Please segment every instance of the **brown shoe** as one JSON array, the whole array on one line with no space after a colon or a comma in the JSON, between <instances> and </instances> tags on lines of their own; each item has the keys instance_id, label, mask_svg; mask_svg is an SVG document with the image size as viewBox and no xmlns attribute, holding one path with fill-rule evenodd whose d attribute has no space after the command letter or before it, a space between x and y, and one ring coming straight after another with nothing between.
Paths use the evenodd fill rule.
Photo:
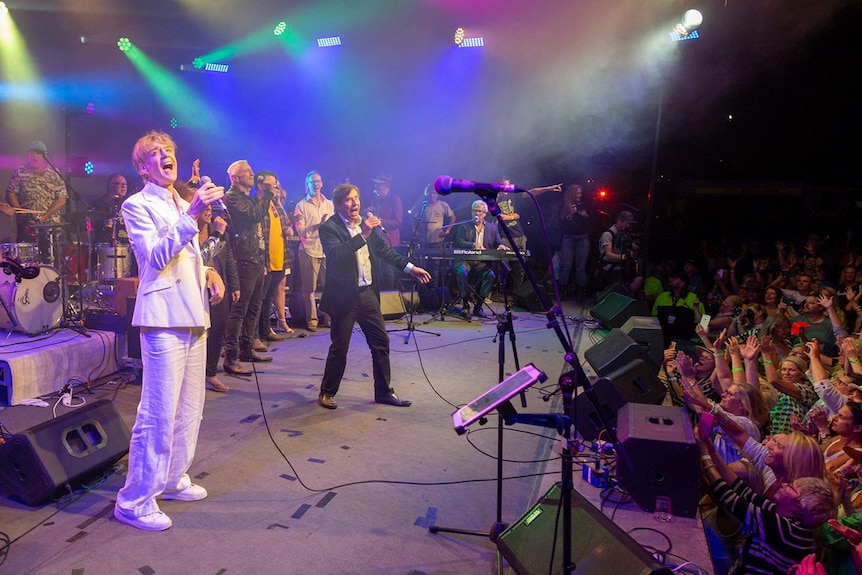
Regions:
<instances>
[{"instance_id":1,"label":"brown shoe","mask_svg":"<svg viewBox=\"0 0 862 575\"><path fill-rule=\"evenodd\" d=\"M261 339L272 342L281 342L286 340L286 336L280 334L270 329L270 332L266 334L261 336ZM260 349L255 351L261 351Z\"/></svg>"},{"instance_id":2,"label":"brown shoe","mask_svg":"<svg viewBox=\"0 0 862 575\"><path fill-rule=\"evenodd\" d=\"M268 349L266 345L259 339L254 339L252 345L252 349L257 352L264 352L268 351Z\"/></svg>"},{"instance_id":3,"label":"brown shoe","mask_svg":"<svg viewBox=\"0 0 862 575\"><path fill-rule=\"evenodd\" d=\"M244 367L241 363L237 362L232 362L224 361L223 368L226 373L234 375L251 375L252 371Z\"/></svg>"},{"instance_id":4,"label":"brown shoe","mask_svg":"<svg viewBox=\"0 0 862 575\"><path fill-rule=\"evenodd\" d=\"M310 332L316 332L317 330L317 325L309 322L306 326L306 330Z\"/></svg>"},{"instance_id":5,"label":"brown shoe","mask_svg":"<svg viewBox=\"0 0 862 575\"><path fill-rule=\"evenodd\" d=\"M229 391L230 387L224 384L215 376L206 377L206 387L216 392L223 393Z\"/></svg>"},{"instance_id":6,"label":"brown shoe","mask_svg":"<svg viewBox=\"0 0 862 575\"><path fill-rule=\"evenodd\" d=\"M333 396L325 394L320 394L318 400L318 404L322 407L332 410L336 409L337 405L334 401Z\"/></svg>"}]
</instances>

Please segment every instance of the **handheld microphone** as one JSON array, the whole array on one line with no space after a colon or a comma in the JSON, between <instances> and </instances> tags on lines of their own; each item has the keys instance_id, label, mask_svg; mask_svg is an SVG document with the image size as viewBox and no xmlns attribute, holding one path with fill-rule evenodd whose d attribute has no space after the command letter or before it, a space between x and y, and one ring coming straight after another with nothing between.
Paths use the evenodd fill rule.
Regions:
<instances>
[{"instance_id":1,"label":"handheld microphone","mask_svg":"<svg viewBox=\"0 0 862 575\"><path fill-rule=\"evenodd\" d=\"M366 216L370 218L374 216L372 210L367 210ZM384 233L388 233L387 231L381 222L380 226L378 226L380 230Z\"/></svg>"},{"instance_id":2,"label":"handheld microphone","mask_svg":"<svg viewBox=\"0 0 862 575\"><path fill-rule=\"evenodd\" d=\"M229 220L230 216L227 208L222 199L220 199L213 202L219 207L222 212ZM199 187L201 187L212 182L211 178L208 176L203 176L200 178Z\"/></svg>"},{"instance_id":3,"label":"handheld microphone","mask_svg":"<svg viewBox=\"0 0 862 575\"><path fill-rule=\"evenodd\" d=\"M446 195L456 192L472 192L484 197L494 197L501 192L519 192L526 191L511 184L507 185L495 182L491 183L475 182L468 180L458 180L454 179L449 176L439 176L434 183L434 189L441 195Z\"/></svg>"}]
</instances>

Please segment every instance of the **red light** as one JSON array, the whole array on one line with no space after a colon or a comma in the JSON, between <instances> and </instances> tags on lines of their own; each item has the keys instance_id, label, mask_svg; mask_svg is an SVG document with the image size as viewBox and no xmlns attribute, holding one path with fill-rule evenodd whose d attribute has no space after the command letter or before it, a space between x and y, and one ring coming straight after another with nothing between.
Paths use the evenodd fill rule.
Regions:
<instances>
[{"instance_id":1,"label":"red light","mask_svg":"<svg viewBox=\"0 0 862 575\"><path fill-rule=\"evenodd\" d=\"M600 188L597 192L597 198L600 200L604 200L608 198L610 194L608 190L605 188Z\"/></svg>"}]
</instances>

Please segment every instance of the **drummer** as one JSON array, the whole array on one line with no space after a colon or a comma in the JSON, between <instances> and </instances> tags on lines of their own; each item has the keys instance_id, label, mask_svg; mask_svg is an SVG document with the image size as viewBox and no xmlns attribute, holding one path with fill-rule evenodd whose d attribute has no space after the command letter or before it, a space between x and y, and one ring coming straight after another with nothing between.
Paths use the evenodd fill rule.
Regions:
<instances>
[{"instance_id":1,"label":"drummer","mask_svg":"<svg viewBox=\"0 0 862 575\"><path fill-rule=\"evenodd\" d=\"M124 245L128 244L128 237L120 208L128 193L128 184L126 179L122 174L114 173L109 176L106 193L95 200L93 208L96 212L96 218L93 222L95 239L95 243L118 243Z\"/></svg>"},{"instance_id":2,"label":"drummer","mask_svg":"<svg viewBox=\"0 0 862 575\"><path fill-rule=\"evenodd\" d=\"M37 140L30 143L27 152L27 163L18 168L10 180L6 190L6 200L19 213L18 242L35 239L35 231L28 227L34 223L61 222L59 212L66 203L67 193L65 183L56 171L50 168L47 157L48 153L46 145Z\"/></svg>"},{"instance_id":3,"label":"drummer","mask_svg":"<svg viewBox=\"0 0 862 575\"><path fill-rule=\"evenodd\" d=\"M17 223L17 239L19 243L36 241L38 228L34 228L33 224L44 224L50 222L61 223L59 212L66 203L67 193L65 183L58 173L49 166L47 147L43 142L36 140L29 144L27 151L27 163L17 169L6 187L6 200L18 214ZM38 237L39 249L44 259L49 256L49 240L43 234Z\"/></svg>"}]
</instances>

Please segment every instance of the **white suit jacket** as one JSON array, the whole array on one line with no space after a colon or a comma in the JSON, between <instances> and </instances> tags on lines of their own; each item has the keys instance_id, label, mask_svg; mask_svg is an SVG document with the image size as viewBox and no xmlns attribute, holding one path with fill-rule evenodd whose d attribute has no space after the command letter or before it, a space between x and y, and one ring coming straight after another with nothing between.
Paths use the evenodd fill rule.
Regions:
<instances>
[{"instance_id":1,"label":"white suit jacket","mask_svg":"<svg viewBox=\"0 0 862 575\"><path fill-rule=\"evenodd\" d=\"M177 328L200 327L210 327L208 293L205 277L206 272L198 243L198 224L186 211L190 204L178 197L179 212L170 190L148 182L144 189L123 201L122 210L129 239L137 260L140 280L132 322L133 326Z\"/></svg>"}]
</instances>

